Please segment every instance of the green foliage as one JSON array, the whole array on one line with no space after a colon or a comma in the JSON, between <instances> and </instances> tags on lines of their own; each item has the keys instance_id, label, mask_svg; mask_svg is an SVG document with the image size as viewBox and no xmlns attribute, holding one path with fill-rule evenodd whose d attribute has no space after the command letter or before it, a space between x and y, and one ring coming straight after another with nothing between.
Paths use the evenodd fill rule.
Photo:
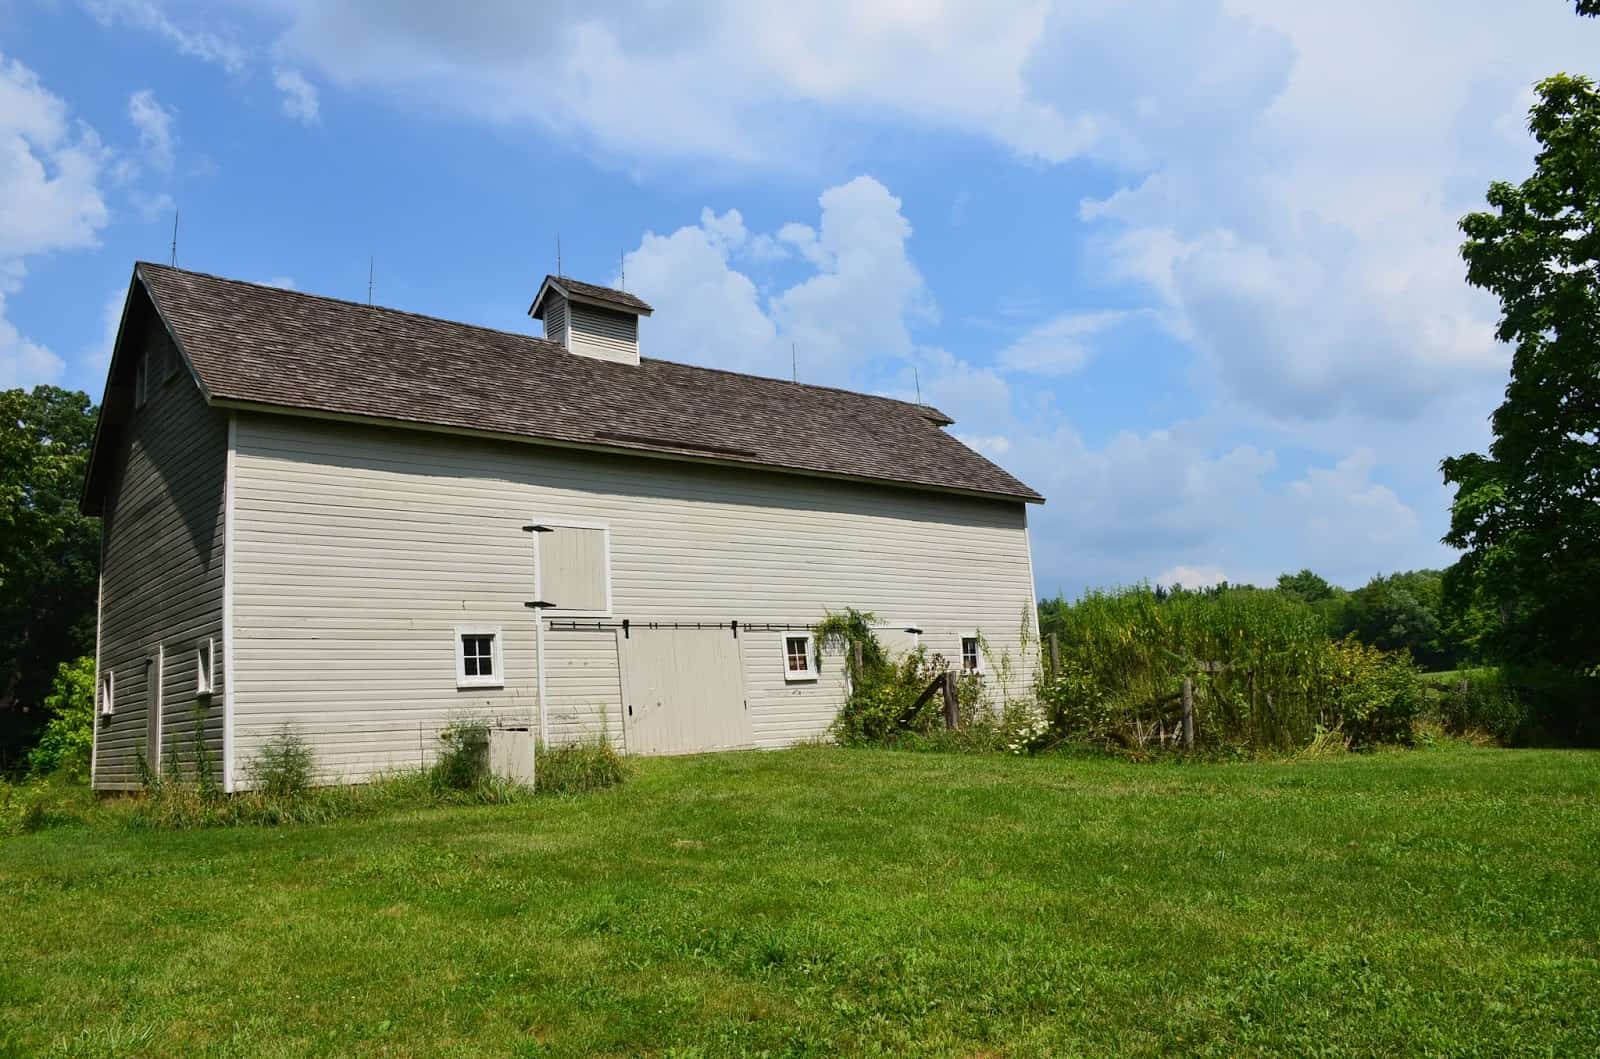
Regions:
<instances>
[{"instance_id":1,"label":"green foliage","mask_svg":"<svg viewBox=\"0 0 1600 1059\"><path fill-rule=\"evenodd\" d=\"M864 674L876 673L890 665L890 660L872 630L872 624L878 620L875 614L848 608L841 612L827 612L823 620L813 628L816 668L820 671L824 652L831 651L844 654L847 675L854 685ZM859 673L856 658L858 648L861 659Z\"/></svg>"},{"instance_id":2,"label":"green foliage","mask_svg":"<svg viewBox=\"0 0 1600 1059\"><path fill-rule=\"evenodd\" d=\"M1513 346L1510 382L1492 423L1494 437L1488 454L1469 453L1442 461L1444 479L1457 488L1446 542L1465 551L1448 585L1461 613L1498 614L1498 621L1478 622L1487 647L1496 659L1541 662L1580 674L1600 663L1600 616L1593 602L1600 597L1600 346L1600 271L1595 265L1600 238L1600 91L1585 77L1559 75L1539 82L1528 125L1539 145L1533 175L1520 184L1494 182L1487 193L1490 210L1471 214L1461 220L1468 282L1498 296L1502 310L1496 337ZM1579 2L1579 13L1593 13L1591 5Z\"/></svg>"},{"instance_id":3,"label":"green foliage","mask_svg":"<svg viewBox=\"0 0 1600 1059\"><path fill-rule=\"evenodd\" d=\"M1112 709L1109 697L1092 672L1076 658L1069 656L1062 659L1057 672L1041 674L1039 699L1048 728L1048 735L1039 735L1034 742L1042 745L1052 737L1058 741L1104 746L1117 740L1121 717Z\"/></svg>"},{"instance_id":4,"label":"green foliage","mask_svg":"<svg viewBox=\"0 0 1600 1059\"><path fill-rule=\"evenodd\" d=\"M1451 674L1451 679L1439 682L1435 696L1437 718L1451 734L1460 735L1478 731L1493 737L1496 741L1509 745L1524 735L1529 719L1529 711L1521 693L1496 667Z\"/></svg>"},{"instance_id":5,"label":"green foliage","mask_svg":"<svg viewBox=\"0 0 1600 1059\"><path fill-rule=\"evenodd\" d=\"M13 784L0 778L0 837L13 836L41 830L46 824L48 817L48 796L42 784L35 782Z\"/></svg>"},{"instance_id":6,"label":"green foliage","mask_svg":"<svg viewBox=\"0 0 1600 1059\"><path fill-rule=\"evenodd\" d=\"M279 733L261 747L250 766L250 774L256 790L269 799L291 799L302 795L310 789L315 776L314 754L308 743L286 724Z\"/></svg>"},{"instance_id":7,"label":"green foliage","mask_svg":"<svg viewBox=\"0 0 1600 1059\"><path fill-rule=\"evenodd\" d=\"M627 775L627 762L615 749L608 739L602 737L593 741L540 748L536 757L535 786L538 793L562 795L583 793L615 786L623 782Z\"/></svg>"},{"instance_id":8,"label":"green foliage","mask_svg":"<svg viewBox=\"0 0 1600 1059\"><path fill-rule=\"evenodd\" d=\"M78 501L97 414L87 395L41 385L28 392L18 389L0 391L0 772L16 767L46 716L38 710L23 713L17 706L38 707L48 692L59 662L93 651L98 523L78 513Z\"/></svg>"},{"instance_id":9,"label":"green foliage","mask_svg":"<svg viewBox=\"0 0 1600 1059\"><path fill-rule=\"evenodd\" d=\"M489 736L487 723L467 721L449 725L438 733L441 747L430 773L435 786L444 790L467 791L482 785L489 778L488 746Z\"/></svg>"},{"instance_id":10,"label":"green foliage","mask_svg":"<svg viewBox=\"0 0 1600 1059\"><path fill-rule=\"evenodd\" d=\"M92 655L61 663L50 691L44 700L44 707L49 717L38 742L29 753L29 770L34 775L45 775L58 772L77 782L87 782L92 748L95 698L95 661Z\"/></svg>"},{"instance_id":11,"label":"green foliage","mask_svg":"<svg viewBox=\"0 0 1600 1059\"><path fill-rule=\"evenodd\" d=\"M1309 569L1303 569L1295 574L1281 574L1277 581L1277 589L1281 592L1295 597L1308 604L1314 604L1333 598L1340 590Z\"/></svg>"},{"instance_id":12,"label":"green foliage","mask_svg":"<svg viewBox=\"0 0 1600 1059\"><path fill-rule=\"evenodd\" d=\"M1423 686L1416 667L1405 652L1386 652L1351 638L1329 645L1326 704L1320 721L1321 727L1341 730L1355 749L1366 749L1385 744L1410 744L1414 721L1422 714Z\"/></svg>"},{"instance_id":13,"label":"green foliage","mask_svg":"<svg viewBox=\"0 0 1600 1059\"><path fill-rule=\"evenodd\" d=\"M873 637L864 653L865 664L852 677L850 693L833 725L834 736L843 745L880 745L906 732L926 734L944 726L944 698L938 691L912 713L910 708L936 677L950 667L943 656L920 647L891 660ZM966 699L964 715L970 719L977 709L979 691L975 679L965 676L957 681L958 706Z\"/></svg>"},{"instance_id":14,"label":"green foliage","mask_svg":"<svg viewBox=\"0 0 1600 1059\"><path fill-rule=\"evenodd\" d=\"M1143 745L1155 732L1170 733L1179 716L1179 690L1186 674L1195 680L1199 739L1216 748L1291 749L1310 740L1326 688L1327 637L1324 623L1306 602L1281 592L1238 586L1206 591L1171 590L1161 594L1141 586L1109 592L1091 591L1076 601L1049 600L1041 608L1041 629L1057 635L1066 687L1043 695L1054 710L1059 699L1078 720L1070 733L1130 745ZM1208 672L1204 663L1220 663L1221 672Z\"/></svg>"}]
</instances>

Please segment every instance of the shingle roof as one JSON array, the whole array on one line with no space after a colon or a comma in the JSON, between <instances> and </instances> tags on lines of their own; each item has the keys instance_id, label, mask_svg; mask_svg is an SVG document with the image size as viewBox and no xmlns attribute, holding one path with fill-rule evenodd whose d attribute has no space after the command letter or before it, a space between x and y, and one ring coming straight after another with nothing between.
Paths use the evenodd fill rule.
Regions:
<instances>
[{"instance_id":1,"label":"shingle roof","mask_svg":"<svg viewBox=\"0 0 1600 1059\"><path fill-rule=\"evenodd\" d=\"M135 271L213 402L270 406L507 435L613 450L655 453L1043 502L1039 494L940 428L952 420L932 408L899 400L646 358L633 366L577 356L543 339L140 262Z\"/></svg>"},{"instance_id":2,"label":"shingle roof","mask_svg":"<svg viewBox=\"0 0 1600 1059\"><path fill-rule=\"evenodd\" d=\"M533 318L542 318L543 308L541 304L545 291L553 286L561 290L570 298L595 302L617 307L647 316L653 313L652 307L641 299L625 291L604 287L575 280L568 277L547 274L529 310Z\"/></svg>"}]
</instances>

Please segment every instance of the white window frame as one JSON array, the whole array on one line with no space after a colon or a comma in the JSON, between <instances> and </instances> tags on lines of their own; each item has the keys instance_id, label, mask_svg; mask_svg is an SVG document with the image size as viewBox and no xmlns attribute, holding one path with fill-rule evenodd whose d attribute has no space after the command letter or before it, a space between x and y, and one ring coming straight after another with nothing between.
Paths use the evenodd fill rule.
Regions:
<instances>
[{"instance_id":1,"label":"white window frame","mask_svg":"<svg viewBox=\"0 0 1600 1059\"><path fill-rule=\"evenodd\" d=\"M109 717L115 714L115 697L114 670L108 668L101 676L100 688L99 715L103 717Z\"/></svg>"},{"instance_id":2,"label":"white window frame","mask_svg":"<svg viewBox=\"0 0 1600 1059\"><path fill-rule=\"evenodd\" d=\"M806 632L785 632L779 637L780 658L786 683L815 682L819 679L816 666L814 633ZM804 650L806 669L802 671L792 671L788 665L789 652L788 647L790 639L802 639L805 645Z\"/></svg>"},{"instance_id":3,"label":"white window frame","mask_svg":"<svg viewBox=\"0 0 1600 1059\"><path fill-rule=\"evenodd\" d=\"M459 625L454 627L454 648L456 671L456 685L458 689L504 688L503 648L501 627L496 625ZM463 637L486 636L491 638L491 663L495 672L488 676L466 674Z\"/></svg>"},{"instance_id":4,"label":"white window frame","mask_svg":"<svg viewBox=\"0 0 1600 1059\"><path fill-rule=\"evenodd\" d=\"M196 693L198 697L209 697L215 692L215 639L209 638L195 651L197 680Z\"/></svg>"},{"instance_id":5,"label":"white window frame","mask_svg":"<svg viewBox=\"0 0 1600 1059\"><path fill-rule=\"evenodd\" d=\"M960 671L964 673L975 673L981 676L987 674L988 670L986 656L984 651L982 638L976 630L961 634L958 643L958 659L960 666ZM976 664L975 669L968 669L965 664L965 641L970 639L975 642Z\"/></svg>"},{"instance_id":6,"label":"white window frame","mask_svg":"<svg viewBox=\"0 0 1600 1059\"><path fill-rule=\"evenodd\" d=\"M589 521L566 518L542 518L535 516L531 519L532 524L546 526L553 530L572 529L601 531L603 538L604 566L604 610L571 609L554 606L543 610L541 614L552 617L609 619L613 617L612 554L611 528L607 521ZM542 533L534 533L535 540L534 561L534 590L536 599L544 601L542 547Z\"/></svg>"}]
</instances>

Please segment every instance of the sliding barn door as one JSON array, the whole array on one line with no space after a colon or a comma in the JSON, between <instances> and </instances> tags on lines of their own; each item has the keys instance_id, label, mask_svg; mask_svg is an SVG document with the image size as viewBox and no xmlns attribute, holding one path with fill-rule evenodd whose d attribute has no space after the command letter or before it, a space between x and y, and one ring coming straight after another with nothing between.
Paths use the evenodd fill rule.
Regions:
<instances>
[{"instance_id":1,"label":"sliding barn door","mask_svg":"<svg viewBox=\"0 0 1600 1059\"><path fill-rule=\"evenodd\" d=\"M729 630L635 629L626 637L618 633L624 698L623 709L627 750L642 754L679 754L749 746L753 742L745 697L738 641Z\"/></svg>"}]
</instances>

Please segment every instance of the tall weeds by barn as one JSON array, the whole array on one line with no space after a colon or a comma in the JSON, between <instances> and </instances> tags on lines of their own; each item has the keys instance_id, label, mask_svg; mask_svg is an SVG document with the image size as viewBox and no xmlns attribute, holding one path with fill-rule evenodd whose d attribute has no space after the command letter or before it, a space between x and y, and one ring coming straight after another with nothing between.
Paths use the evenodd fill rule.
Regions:
<instances>
[{"instance_id":1,"label":"tall weeds by barn","mask_svg":"<svg viewBox=\"0 0 1600 1059\"><path fill-rule=\"evenodd\" d=\"M1180 719L1182 684L1189 677L1194 690L1197 743L1214 749L1291 750L1309 746L1320 732L1336 731L1355 746L1405 741L1423 700L1417 673L1409 657L1331 639L1324 619L1306 603L1286 593L1238 586L1188 592L1136 586L1112 591L1093 591L1072 602L1058 598L1041 604L1041 631L1054 639L1058 668L1043 681L1040 696L1058 737L1083 741L1146 745L1173 732Z\"/></svg>"}]
</instances>

